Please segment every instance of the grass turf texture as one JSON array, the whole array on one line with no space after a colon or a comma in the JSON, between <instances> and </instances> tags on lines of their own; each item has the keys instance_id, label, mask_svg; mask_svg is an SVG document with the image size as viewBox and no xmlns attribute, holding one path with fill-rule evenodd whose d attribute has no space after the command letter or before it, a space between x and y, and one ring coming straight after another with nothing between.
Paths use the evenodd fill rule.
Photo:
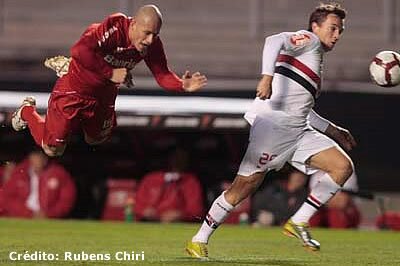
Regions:
<instances>
[{"instance_id":1,"label":"grass turf texture","mask_svg":"<svg viewBox=\"0 0 400 266\"><path fill-rule=\"evenodd\" d=\"M80 221L30 220L0 219L0 265L15 264L9 260L9 252L16 251L23 254L26 249L31 253L35 251L41 251L59 254L59 261L50 262L46 261L20 261L16 264L27 265L200 265L279 265L297 266L304 265L353 265L400 265L400 233L385 231L378 232L346 230L330 230L314 229L313 234L321 243L321 251L317 253L308 251L301 247L299 241L282 235L281 228L257 229L247 227L222 225L213 236L209 246L210 260L204 262L189 258L184 252L184 246L198 228L199 224L165 224L135 223L129 224L121 223ZM77 253L111 253L111 261L64 261L64 251L69 251ZM145 261L115 261L114 254L119 251L136 252L144 251Z\"/></svg>"}]
</instances>

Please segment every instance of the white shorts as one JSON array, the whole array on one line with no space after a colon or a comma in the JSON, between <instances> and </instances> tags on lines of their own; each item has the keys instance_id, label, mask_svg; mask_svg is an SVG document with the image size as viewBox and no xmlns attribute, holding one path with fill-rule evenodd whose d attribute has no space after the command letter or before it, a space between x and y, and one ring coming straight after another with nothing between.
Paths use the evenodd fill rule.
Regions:
<instances>
[{"instance_id":1,"label":"white shorts","mask_svg":"<svg viewBox=\"0 0 400 266\"><path fill-rule=\"evenodd\" d=\"M249 143L244 157L239 168L238 174L244 176L249 176L255 173L274 169L279 170L287 162L302 172L309 176L319 170L306 165L306 161L312 156L324 150L334 147L341 149L336 142L319 132L309 127L295 128L279 125L272 119L267 116L261 117L257 116L250 130Z\"/></svg>"}]
</instances>

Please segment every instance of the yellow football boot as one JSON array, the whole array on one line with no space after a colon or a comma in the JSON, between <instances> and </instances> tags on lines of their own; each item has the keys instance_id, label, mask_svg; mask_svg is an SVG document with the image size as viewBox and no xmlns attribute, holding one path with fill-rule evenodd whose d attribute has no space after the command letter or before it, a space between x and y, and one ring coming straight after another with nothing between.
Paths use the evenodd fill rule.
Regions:
<instances>
[{"instance_id":1,"label":"yellow football boot","mask_svg":"<svg viewBox=\"0 0 400 266\"><path fill-rule=\"evenodd\" d=\"M185 249L186 251L191 257L196 258L203 260L208 260L208 251L207 244L198 242L195 242L189 241L187 244Z\"/></svg>"},{"instance_id":2,"label":"yellow football boot","mask_svg":"<svg viewBox=\"0 0 400 266\"><path fill-rule=\"evenodd\" d=\"M304 247L312 251L319 251L320 249L320 243L312 238L311 235L308 230L309 226L307 223L302 223L296 224L290 219L289 219L284 226L284 229L283 233L288 236L291 237L295 237L299 239L302 243Z\"/></svg>"}]
</instances>

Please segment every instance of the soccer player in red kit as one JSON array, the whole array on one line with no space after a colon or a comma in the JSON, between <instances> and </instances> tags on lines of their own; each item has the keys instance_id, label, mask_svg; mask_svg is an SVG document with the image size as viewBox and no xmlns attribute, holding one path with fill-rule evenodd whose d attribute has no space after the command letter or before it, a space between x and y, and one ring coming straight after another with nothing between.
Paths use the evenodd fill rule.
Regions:
<instances>
[{"instance_id":1,"label":"soccer player in red kit","mask_svg":"<svg viewBox=\"0 0 400 266\"><path fill-rule=\"evenodd\" d=\"M83 128L86 143L93 145L100 144L107 140L116 124L116 116L114 107L119 85L130 79L129 71L135 67L140 61L144 60L160 86L169 91L193 92L205 86L207 81L206 77L198 72L191 74L187 70L181 79L172 71L168 67L166 57L159 34L162 23L162 16L158 8L153 5L145 5L138 10L134 17L128 17L120 13L114 14L106 18L102 23L90 25L70 51L72 59L67 73L58 79L49 99L47 114L44 119L36 112L35 101L34 97L27 97L13 115L12 125L15 130L19 131L24 129L28 126L35 141L41 147L48 156L58 156L63 155L70 133L78 128Z\"/></svg>"}]
</instances>

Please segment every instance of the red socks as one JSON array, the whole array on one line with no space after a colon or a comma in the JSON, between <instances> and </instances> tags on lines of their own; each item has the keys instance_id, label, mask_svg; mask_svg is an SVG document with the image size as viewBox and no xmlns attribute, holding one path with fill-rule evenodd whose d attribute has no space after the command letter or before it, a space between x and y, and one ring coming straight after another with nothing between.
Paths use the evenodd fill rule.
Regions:
<instances>
[{"instance_id":1,"label":"red socks","mask_svg":"<svg viewBox=\"0 0 400 266\"><path fill-rule=\"evenodd\" d=\"M27 122L31 133L37 145L42 146L42 143L44 131L44 119L37 113L35 108L32 106L26 106L22 109L21 114L21 116L23 120Z\"/></svg>"}]
</instances>

